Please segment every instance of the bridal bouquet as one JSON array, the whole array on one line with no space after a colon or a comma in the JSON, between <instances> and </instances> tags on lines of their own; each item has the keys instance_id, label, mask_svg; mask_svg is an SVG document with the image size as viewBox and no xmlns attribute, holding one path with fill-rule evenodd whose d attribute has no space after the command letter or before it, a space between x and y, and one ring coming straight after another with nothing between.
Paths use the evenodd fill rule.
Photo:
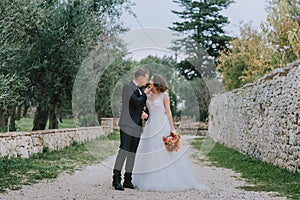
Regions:
<instances>
[{"instance_id":1,"label":"bridal bouquet","mask_svg":"<svg viewBox=\"0 0 300 200\"><path fill-rule=\"evenodd\" d=\"M169 135L165 136L162 137L163 143L164 141L165 148L166 148L168 152L174 152L172 151L177 152L179 150L180 146L180 134L178 133L174 134L176 133L170 132Z\"/></svg>"}]
</instances>

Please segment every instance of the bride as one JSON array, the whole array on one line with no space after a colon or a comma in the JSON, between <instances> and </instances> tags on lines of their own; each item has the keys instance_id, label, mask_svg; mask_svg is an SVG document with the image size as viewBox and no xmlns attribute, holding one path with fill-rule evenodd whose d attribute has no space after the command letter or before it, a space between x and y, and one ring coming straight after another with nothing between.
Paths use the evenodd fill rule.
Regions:
<instances>
[{"instance_id":1,"label":"bride","mask_svg":"<svg viewBox=\"0 0 300 200\"><path fill-rule=\"evenodd\" d=\"M151 89L151 93L147 95L147 100L146 105L149 111L149 117L145 125L137 152L135 165L132 180L134 185L139 189L144 190L167 191L179 191L189 189L204 189L205 187L199 184L195 177L194 177L191 169L189 165L189 160L185 154L186 150L182 145L178 152L168 152L165 147L161 137L168 135L170 131L175 132L170 105L170 99L168 94L166 91L168 87L166 80L160 75L156 74L151 77L149 84Z\"/></svg>"}]
</instances>

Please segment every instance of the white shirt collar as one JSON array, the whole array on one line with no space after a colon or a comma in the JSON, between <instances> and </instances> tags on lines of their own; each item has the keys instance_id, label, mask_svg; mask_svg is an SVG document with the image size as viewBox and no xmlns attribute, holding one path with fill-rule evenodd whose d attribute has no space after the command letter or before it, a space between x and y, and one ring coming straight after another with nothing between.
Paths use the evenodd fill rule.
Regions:
<instances>
[{"instance_id":1,"label":"white shirt collar","mask_svg":"<svg viewBox=\"0 0 300 200\"><path fill-rule=\"evenodd\" d=\"M140 86L135 82L137 81L133 80L134 84L138 87Z\"/></svg>"},{"instance_id":2,"label":"white shirt collar","mask_svg":"<svg viewBox=\"0 0 300 200\"><path fill-rule=\"evenodd\" d=\"M134 84L138 87L138 92L139 90L140 95L142 95L142 91L140 90L139 85L134 81L136 80L133 80Z\"/></svg>"}]
</instances>

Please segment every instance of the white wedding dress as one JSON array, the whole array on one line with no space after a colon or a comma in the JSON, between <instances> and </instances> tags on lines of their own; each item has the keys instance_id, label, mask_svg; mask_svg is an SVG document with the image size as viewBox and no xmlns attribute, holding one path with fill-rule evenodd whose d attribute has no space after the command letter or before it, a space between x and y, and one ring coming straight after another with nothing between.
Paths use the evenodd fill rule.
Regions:
<instances>
[{"instance_id":1,"label":"white wedding dress","mask_svg":"<svg viewBox=\"0 0 300 200\"><path fill-rule=\"evenodd\" d=\"M181 144L180 150L176 152L168 152L164 146L162 138L170 133L171 128L164 109L163 98L166 93L162 93L158 96L149 96L146 103L149 110L149 118L145 125L137 152L133 173L132 182L139 189L144 190L167 191L180 191L190 189L204 189L205 187L199 184L192 172L187 155L187 147L185 147Z\"/></svg>"}]
</instances>

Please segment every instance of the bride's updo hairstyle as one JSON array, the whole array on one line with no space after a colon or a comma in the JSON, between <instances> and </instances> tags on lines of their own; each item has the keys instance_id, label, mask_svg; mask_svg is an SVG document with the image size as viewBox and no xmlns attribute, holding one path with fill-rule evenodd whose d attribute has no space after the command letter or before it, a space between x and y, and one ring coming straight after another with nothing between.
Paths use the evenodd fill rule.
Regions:
<instances>
[{"instance_id":1,"label":"bride's updo hairstyle","mask_svg":"<svg viewBox=\"0 0 300 200\"><path fill-rule=\"evenodd\" d=\"M160 92L164 92L168 89L168 85L165 79L165 78L160 75L156 74L154 74L152 78L152 82L154 83L154 87L157 88L158 91Z\"/></svg>"}]
</instances>

